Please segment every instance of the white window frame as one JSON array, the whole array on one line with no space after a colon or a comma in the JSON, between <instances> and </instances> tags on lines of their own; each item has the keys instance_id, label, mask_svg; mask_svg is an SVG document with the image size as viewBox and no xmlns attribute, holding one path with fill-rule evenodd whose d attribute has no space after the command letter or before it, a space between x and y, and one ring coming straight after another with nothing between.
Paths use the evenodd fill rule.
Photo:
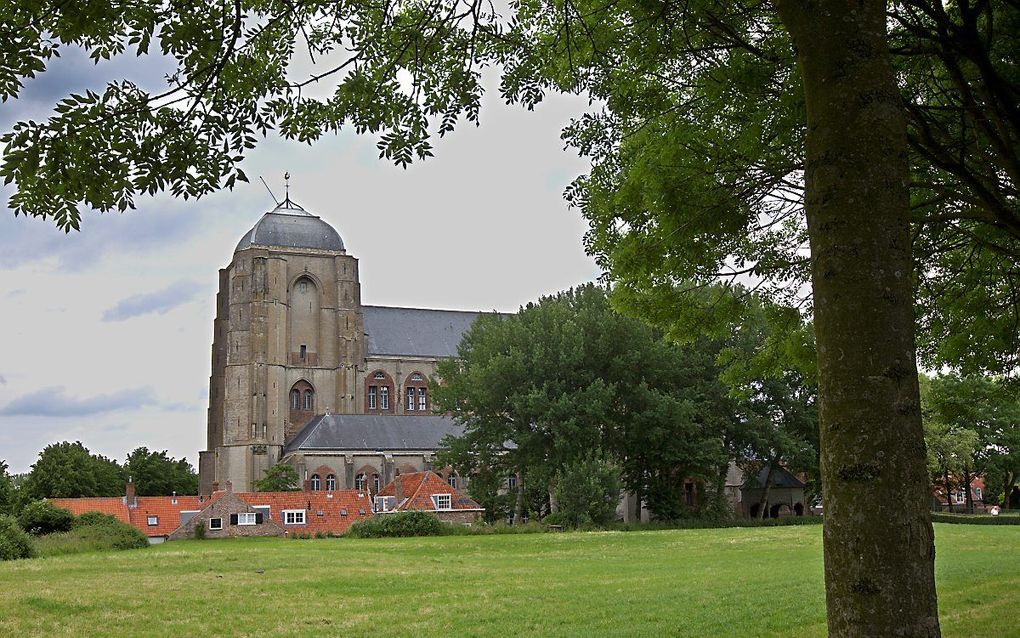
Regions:
<instances>
[{"instance_id":1,"label":"white window frame","mask_svg":"<svg viewBox=\"0 0 1020 638\"><path fill-rule=\"evenodd\" d=\"M358 492L364 492L366 480L365 474L358 474L355 478L355 487Z\"/></svg>"},{"instance_id":2,"label":"white window frame","mask_svg":"<svg viewBox=\"0 0 1020 638\"><path fill-rule=\"evenodd\" d=\"M306 525L306 514L305 510L283 510L281 514L283 523L285 525Z\"/></svg>"},{"instance_id":3,"label":"white window frame","mask_svg":"<svg viewBox=\"0 0 1020 638\"><path fill-rule=\"evenodd\" d=\"M418 387L418 411L424 411L427 409L426 388L424 387Z\"/></svg>"},{"instance_id":4,"label":"white window frame","mask_svg":"<svg viewBox=\"0 0 1020 638\"><path fill-rule=\"evenodd\" d=\"M434 506L437 511L448 511L452 510L452 494L435 494L431 496ZM445 507L441 505L443 502L447 503Z\"/></svg>"},{"instance_id":5,"label":"white window frame","mask_svg":"<svg viewBox=\"0 0 1020 638\"><path fill-rule=\"evenodd\" d=\"M374 385L370 385L368 389L368 409L373 410L377 409L377 398L378 386Z\"/></svg>"},{"instance_id":6,"label":"white window frame","mask_svg":"<svg viewBox=\"0 0 1020 638\"><path fill-rule=\"evenodd\" d=\"M209 519L209 530L214 531L223 530L222 517L214 517ZM219 520L219 526L213 526L213 521Z\"/></svg>"},{"instance_id":7,"label":"white window frame","mask_svg":"<svg viewBox=\"0 0 1020 638\"><path fill-rule=\"evenodd\" d=\"M147 515L147 526L159 526L159 517L155 515Z\"/></svg>"},{"instance_id":8,"label":"white window frame","mask_svg":"<svg viewBox=\"0 0 1020 638\"><path fill-rule=\"evenodd\" d=\"M332 474L328 474L326 478L326 491L335 491L337 486L336 476Z\"/></svg>"},{"instance_id":9,"label":"white window frame","mask_svg":"<svg viewBox=\"0 0 1020 638\"><path fill-rule=\"evenodd\" d=\"M237 526L251 526L256 525L257 517L256 512L243 512L237 514Z\"/></svg>"},{"instance_id":10,"label":"white window frame","mask_svg":"<svg viewBox=\"0 0 1020 638\"><path fill-rule=\"evenodd\" d=\"M406 394L406 409L409 411L415 411L416 407L415 398L415 389L412 385L406 388L405 396Z\"/></svg>"},{"instance_id":11,"label":"white window frame","mask_svg":"<svg viewBox=\"0 0 1020 638\"><path fill-rule=\"evenodd\" d=\"M380 410L389 410L389 386L385 385L381 385L379 389L380 393Z\"/></svg>"},{"instance_id":12,"label":"white window frame","mask_svg":"<svg viewBox=\"0 0 1020 638\"><path fill-rule=\"evenodd\" d=\"M447 476L447 482L452 488L457 489L457 478L455 474L452 473Z\"/></svg>"}]
</instances>

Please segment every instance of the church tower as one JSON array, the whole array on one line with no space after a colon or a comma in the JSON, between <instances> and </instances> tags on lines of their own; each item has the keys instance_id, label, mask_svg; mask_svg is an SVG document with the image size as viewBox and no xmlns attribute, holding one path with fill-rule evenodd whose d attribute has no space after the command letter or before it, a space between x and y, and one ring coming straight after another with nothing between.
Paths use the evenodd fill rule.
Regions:
<instances>
[{"instance_id":1,"label":"church tower","mask_svg":"<svg viewBox=\"0 0 1020 638\"><path fill-rule=\"evenodd\" d=\"M359 395L357 370L365 364L365 334L357 260L347 254L341 237L330 225L291 201L289 197L265 215L241 239L228 266L220 270L212 351L206 450L200 453L200 492L205 494L230 480L235 491L250 491L252 479L260 477L279 460L286 444L315 414L354 413Z\"/></svg>"}]
</instances>

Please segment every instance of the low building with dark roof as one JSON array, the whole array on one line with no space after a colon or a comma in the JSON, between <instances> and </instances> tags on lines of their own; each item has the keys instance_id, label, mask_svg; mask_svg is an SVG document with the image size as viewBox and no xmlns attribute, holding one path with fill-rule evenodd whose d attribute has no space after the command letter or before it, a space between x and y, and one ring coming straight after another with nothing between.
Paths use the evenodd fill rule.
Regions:
<instances>
[{"instance_id":1,"label":"low building with dark roof","mask_svg":"<svg viewBox=\"0 0 1020 638\"><path fill-rule=\"evenodd\" d=\"M293 465L315 491L332 487L374 493L400 473L439 469L449 481L449 470L433 467L432 460L443 436L460 432L450 419L433 415L429 383L436 378L438 362L457 356L462 336L485 312L363 305L357 259L348 253L342 237L329 223L294 203L289 197L262 216L237 244L229 264L220 271L213 336L206 449L199 456L200 493L208 495L229 480L239 492L248 492L272 465L283 462Z\"/></svg>"}]
</instances>

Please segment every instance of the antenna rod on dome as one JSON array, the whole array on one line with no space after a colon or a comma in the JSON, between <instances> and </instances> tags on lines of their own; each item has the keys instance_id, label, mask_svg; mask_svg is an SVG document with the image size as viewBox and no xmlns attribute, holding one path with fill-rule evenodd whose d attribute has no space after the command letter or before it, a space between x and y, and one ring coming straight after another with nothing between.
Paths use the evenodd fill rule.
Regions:
<instances>
[{"instance_id":1,"label":"antenna rod on dome","mask_svg":"<svg viewBox=\"0 0 1020 638\"><path fill-rule=\"evenodd\" d=\"M268 185L264 178L260 176L260 179L273 199L276 205L279 206L280 203L275 196Z\"/></svg>"},{"instance_id":2,"label":"antenna rod on dome","mask_svg":"<svg viewBox=\"0 0 1020 638\"><path fill-rule=\"evenodd\" d=\"M289 182L290 176L289 171L285 173L285 187L286 191L285 200L286 203L290 203L289 194Z\"/></svg>"}]
</instances>

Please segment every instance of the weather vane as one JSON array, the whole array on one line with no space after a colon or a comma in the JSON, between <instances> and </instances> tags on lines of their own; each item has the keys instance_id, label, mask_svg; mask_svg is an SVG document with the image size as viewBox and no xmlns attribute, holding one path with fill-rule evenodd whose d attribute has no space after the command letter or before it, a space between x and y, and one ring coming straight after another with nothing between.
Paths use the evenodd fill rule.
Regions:
<instances>
[{"instance_id":1,"label":"weather vane","mask_svg":"<svg viewBox=\"0 0 1020 638\"><path fill-rule=\"evenodd\" d=\"M284 176L285 180L285 187L286 191L285 196L285 201L289 201L289 182L290 176L289 171L284 173L286 174Z\"/></svg>"}]
</instances>

